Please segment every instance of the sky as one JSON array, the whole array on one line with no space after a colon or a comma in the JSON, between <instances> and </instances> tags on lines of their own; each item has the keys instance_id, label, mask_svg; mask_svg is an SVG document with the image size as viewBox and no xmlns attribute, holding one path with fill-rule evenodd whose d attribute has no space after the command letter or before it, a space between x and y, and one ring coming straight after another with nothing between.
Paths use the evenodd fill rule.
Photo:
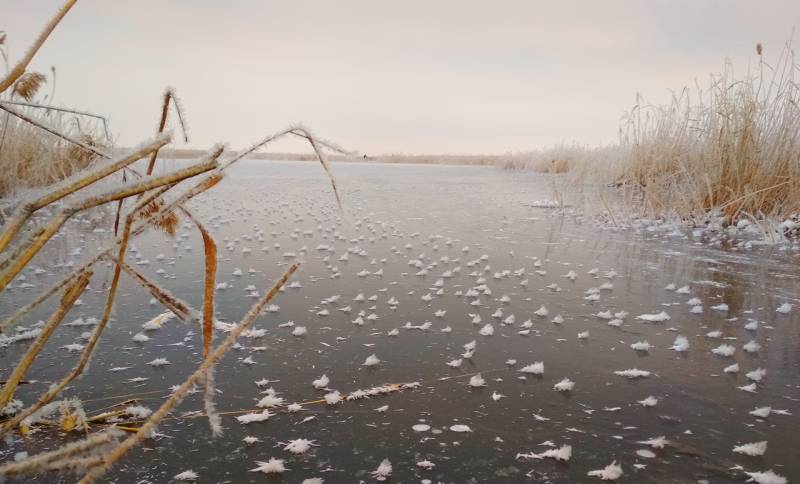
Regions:
<instances>
[{"instance_id":1,"label":"sky","mask_svg":"<svg viewBox=\"0 0 800 484\"><path fill-rule=\"evenodd\" d=\"M517 152L563 144L602 145L616 142L621 116L634 105L637 92L652 104L666 102L672 90L707 81L709 73L720 71L726 58L743 74L756 60L755 43L762 42L767 60L774 59L800 22L800 0L593 0L589 1L357 0L320 1L194 0L79 0L36 57L30 68L47 74L54 65L57 71L55 103L108 116L118 146L131 146L151 136L156 127L160 96L166 86L174 86L182 100L188 120L191 148L206 148L219 141L237 149L290 124L302 122L323 137L364 153L472 154ZM12 60L18 59L62 2L53 0L1 0L0 29L6 31ZM296 150L296 144L276 145L276 151Z\"/></svg>"}]
</instances>

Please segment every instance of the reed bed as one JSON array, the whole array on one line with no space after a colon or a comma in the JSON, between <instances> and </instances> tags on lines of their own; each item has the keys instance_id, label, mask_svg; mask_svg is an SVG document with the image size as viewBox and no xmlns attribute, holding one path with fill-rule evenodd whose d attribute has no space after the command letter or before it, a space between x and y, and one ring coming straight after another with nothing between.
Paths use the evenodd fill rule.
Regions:
<instances>
[{"instance_id":1,"label":"reed bed","mask_svg":"<svg viewBox=\"0 0 800 484\"><path fill-rule=\"evenodd\" d=\"M34 187L44 187L71 176L90 165L95 160L95 154L90 151L77 148L75 144L53 136L43 136L39 129L12 113L25 117L40 116L47 120L48 125L84 145L108 147L110 143L107 121L99 115L51 105L55 94L56 69L51 67L50 77L39 72L27 71L27 66L61 20L75 4L75 0L66 2L53 17L23 56L15 65L9 67L9 61L6 35L0 31L0 53L6 64L7 75L0 82L0 198L12 195L17 188ZM50 91L44 92L49 83ZM98 129L101 122L103 129Z\"/></svg>"},{"instance_id":2,"label":"reed bed","mask_svg":"<svg viewBox=\"0 0 800 484\"><path fill-rule=\"evenodd\" d=\"M93 114L47 105L47 98L52 98L52 91L42 96L38 96L46 87L47 78L38 73L29 73L22 76L7 93L0 95L0 169L0 198L13 197L25 189L46 187L71 176L88 167L96 158L95 154L57 136L42 136L42 130L22 118L41 119L55 130L84 145L105 149L111 146L111 140L106 136L105 119Z\"/></svg>"},{"instance_id":3,"label":"reed bed","mask_svg":"<svg viewBox=\"0 0 800 484\"><path fill-rule=\"evenodd\" d=\"M606 185L623 189L610 196L623 203L619 209L637 217L666 218L697 224L719 219L724 226L745 220L763 223L800 218L800 85L797 81L800 68L789 41L779 54L774 64L767 63L761 45L756 47L757 65L739 76L731 63L726 63L722 73L711 75L707 84L685 89L673 95L669 103L661 106L651 105L637 97L635 107L623 117L619 144L603 147L562 146L548 150L529 153L526 159L500 164L503 168L532 170L543 173L565 174L564 190L582 192L588 185Z\"/></svg>"},{"instance_id":4,"label":"reed bed","mask_svg":"<svg viewBox=\"0 0 800 484\"><path fill-rule=\"evenodd\" d=\"M142 440L150 436L159 422L178 406L194 385L203 385L206 414L214 437L221 434L220 420L213 401L213 368L298 268L298 264L291 265L266 294L257 301L223 341L215 346L213 341L214 303L217 258L215 241L198 218L185 206L188 201L214 187L232 164L283 137L297 137L307 141L329 177L336 200L341 202L327 162L328 153L349 154L346 150L315 136L307 127L297 125L269 135L240 153L222 158L223 148L219 144L183 168L154 175L160 149L172 142L174 134L166 129L172 105L181 128L185 123L173 89L164 91L155 137L115 157L106 146L87 140L82 130L70 130L55 113L23 95L26 106L12 100L20 91L33 88L19 83L43 82L26 71L28 63L75 1L68 0L50 22L28 52L0 83L0 103L7 139L0 167L19 166L29 171L49 158L70 167L48 178L24 178L18 170L9 174L9 180L43 187L16 204L0 231L0 291L4 291L74 215L107 204L116 208L115 238L73 271L0 323L0 332L5 331L56 294L61 293L54 310L0 388L0 437L17 432L26 436L34 425L68 434L82 430L88 434L84 439L67 443L57 449L14 462L0 463L0 477L69 471L83 476L80 483L95 482ZM121 432L113 428L96 431L93 424L120 414L119 410L87 418L80 400L66 398L62 393L82 375L99 345L112 314L122 273L149 292L180 320L202 327L204 361L157 410L134 427L119 425L131 435L123 440ZM159 230L169 237L182 217L195 226L202 236L205 250L205 272L202 311L193 308L135 270L125 261L130 241L148 230ZM106 295L102 315L81 351L75 366L27 407L14 397L32 364L47 350L64 317L91 282L96 265L107 262L113 266L113 274ZM147 170L142 174L133 167L135 162L147 159ZM56 112L90 115L69 109ZM32 145L42 146L38 151L25 152Z\"/></svg>"},{"instance_id":5,"label":"reed bed","mask_svg":"<svg viewBox=\"0 0 800 484\"><path fill-rule=\"evenodd\" d=\"M796 80L800 67L794 57L790 42L786 44L773 66L765 60L762 47L757 45L758 63L755 71L738 76L729 62L721 74L711 76L707 86L679 92L667 106L648 106L640 102L627 117L621 146L625 149L622 170L615 180L640 188L648 211L655 214L672 212L686 218L698 219L712 213L723 217L727 224L745 218L776 218L796 216L800 208L800 88Z\"/></svg>"}]
</instances>

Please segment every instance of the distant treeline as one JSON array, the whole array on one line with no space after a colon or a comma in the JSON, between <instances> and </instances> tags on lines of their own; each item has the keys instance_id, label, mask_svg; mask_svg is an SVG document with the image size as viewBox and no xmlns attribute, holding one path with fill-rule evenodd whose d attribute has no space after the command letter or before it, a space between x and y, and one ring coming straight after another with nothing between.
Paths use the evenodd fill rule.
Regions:
<instances>
[{"instance_id":1,"label":"distant treeline","mask_svg":"<svg viewBox=\"0 0 800 484\"><path fill-rule=\"evenodd\" d=\"M523 163L531 158L531 153L522 153L518 154L486 155L410 155L406 154L368 155L332 155L328 157L333 161L354 162L365 161L387 163L432 164L470 165L481 166L511 166ZM269 153L254 153L247 156L252 159L292 161L317 161L316 156L312 153L291 153L271 152ZM191 149L163 149L159 152L164 158L185 159L196 158L202 155L206 151Z\"/></svg>"}]
</instances>

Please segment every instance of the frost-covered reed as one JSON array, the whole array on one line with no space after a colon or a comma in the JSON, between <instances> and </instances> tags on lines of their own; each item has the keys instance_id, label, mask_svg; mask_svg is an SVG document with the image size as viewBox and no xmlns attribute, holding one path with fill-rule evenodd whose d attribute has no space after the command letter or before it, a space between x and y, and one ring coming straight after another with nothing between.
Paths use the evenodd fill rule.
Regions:
<instances>
[{"instance_id":1,"label":"frost-covered reed","mask_svg":"<svg viewBox=\"0 0 800 484\"><path fill-rule=\"evenodd\" d=\"M0 221L0 291L5 290L42 248L48 245L65 223L79 212L106 205L115 204L117 214L112 241L65 277L0 323L0 333L59 292L63 293L53 313L37 332L28 334L22 339L34 340L0 387L0 408L6 417L0 424L0 437L15 432L25 435L44 418L61 408L60 428L65 433L81 430L89 431L97 416L87 420L79 399L55 401L85 370L100 343L113 311L120 279L123 272L153 295L169 311L144 326L145 331L173 317L203 326L203 361L154 413L143 407L130 406L124 411L128 416L146 419L133 435L119 443L119 432L94 433L84 441L0 467L0 476L27 474L53 470L68 470L86 473L80 482L89 483L100 477L141 440L152 435L160 420L168 414L199 384L205 385L204 401L213 437L222 434L221 420L213 401L214 389L213 369L222 357L250 327L299 266L293 263L270 291L260 298L239 324L231 327L224 341L213 347L216 243L200 221L187 209L186 202L215 186L222 178L226 169L243 157L282 137L298 137L308 142L328 175L337 201L339 196L327 162L326 151L344 153L343 149L314 135L303 125L295 125L265 137L243 152L219 161L224 149L219 144L187 166L165 173L153 174L160 149L172 140L172 132L165 129L170 101L176 105L179 124L183 127L184 122L172 89L165 90L156 136L114 159L105 149L85 142L45 115L31 116L5 101L19 93L33 94L42 80L25 72L27 65L49 33L76 1L68 0L31 49L0 83L0 114L24 126L36 140L52 138L87 157L86 165L56 178L25 198L19 197L8 218ZM174 235L179 215L196 227L203 237L205 256L204 298L202 311L198 311L137 271L126 262L131 241L152 226L170 236ZM74 365L61 380L53 383L26 408L14 395L26 374L47 347L54 332L89 284L96 265L101 261L110 263L113 271L101 317L93 322L94 329L86 334L85 344L67 346L80 353ZM141 174L132 164L141 159L149 159L146 172ZM156 367L170 364L165 358L156 358L148 363ZM19 158L19 154L8 149L7 156ZM15 338L2 338L0 344L7 344ZM20 174L10 173L15 183Z\"/></svg>"},{"instance_id":2,"label":"frost-covered reed","mask_svg":"<svg viewBox=\"0 0 800 484\"><path fill-rule=\"evenodd\" d=\"M45 87L45 76L34 71L25 75L16 82L10 91L0 96L0 197L7 197L15 194L21 188L34 188L45 187L69 177L90 165L97 159L96 155L56 136L46 134L20 117L35 119L45 119L50 126L87 146L96 147L105 147L111 143L98 128L98 121L91 114L46 107L47 98L52 96L52 92L39 99L37 93ZM52 78L56 75L53 69Z\"/></svg>"},{"instance_id":3,"label":"frost-covered reed","mask_svg":"<svg viewBox=\"0 0 800 484\"><path fill-rule=\"evenodd\" d=\"M561 191L580 191L588 185L606 185L623 188L617 195L625 202L622 208L641 216L678 218L691 221L705 220L710 215L720 217L728 224L744 219L754 220L781 219L800 216L800 84L796 81L800 68L789 41L781 50L773 65L766 60L762 46L757 46L757 63L739 74L728 61L721 73L710 75L708 82L693 89L686 88L673 95L667 105L650 105L637 95L635 107L622 119L619 143L602 147L562 146L535 152L496 164L505 168L531 170L543 173L568 174Z\"/></svg>"},{"instance_id":4,"label":"frost-covered reed","mask_svg":"<svg viewBox=\"0 0 800 484\"><path fill-rule=\"evenodd\" d=\"M693 91L686 89L675 95L667 106L649 106L640 101L627 117L621 142L622 153L621 174L613 173L619 183L630 184L641 190L647 211L654 214L673 212L681 216L697 218L716 211L730 223L742 218L766 216L784 217L795 215L800 209L800 86L795 78L800 67L793 55L791 43L787 43L772 66L765 60L761 46L757 47L758 63L743 74L737 74L732 64L727 62L722 73L710 76L708 84Z\"/></svg>"},{"instance_id":5,"label":"frost-covered reed","mask_svg":"<svg viewBox=\"0 0 800 484\"><path fill-rule=\"evenodd\" d=\"M49 80L45 74L26 70L32 59L61 20L75 4L76 0L68 0L55 14L25 53L0 81L0 138L0 197L5 197L20 185L36 187L46 186L63 179L88 166L96 157L93 153L53 135L46 135L20 117L45 117L50 125L86 146L96 146L109 143L106 120L94 114L52 106L55 91L56 69L51 69L49 94L39 95ZM5 35L0 35L0 49L4 59L8 62L8 52ZM98 129L97 119L103 122L103 137Z\"/></svg>"}]
</instances>

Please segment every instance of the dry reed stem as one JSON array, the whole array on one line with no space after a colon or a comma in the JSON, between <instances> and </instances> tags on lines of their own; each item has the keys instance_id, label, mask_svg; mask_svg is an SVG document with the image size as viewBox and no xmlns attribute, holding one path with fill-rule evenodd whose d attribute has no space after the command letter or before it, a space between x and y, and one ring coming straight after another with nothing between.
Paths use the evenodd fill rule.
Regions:
<instances>
[{"instance_id":1,"label":"dry reed stem","mask_svg":"<svg viewBox=\"0 0 800 484\"><path fill-rule=\"evenodd\" d=\"M204 245L205 268L204 281L203 314L202 328L203 334L203 357L207 358L210 352L213 338L214 304L215 290L215 280L217 268L217 245L204 226L187 210L183 208L184 214L196 225L202 236ZM204 404L213 436L217 437L222 435L221 419L218 413L214 402L215 382L214 367L212 366L205 375L204 382Z\"/></svg>"},{"instance_id":2,"label":"dry reed stem","mask_svg":"<svg viewBox=\"0 0 800 484\"><path fill-rule=\"evenodd\" d=\"M184 137L184 141L188 143L188 136L186 132L180 105L177 101L174 91L171 87L166 89L163 98L162 109L157 135L164 132L166 124L170 99L172 99L179 118L180 124ZM147 177L152 174L158 156L159 148L151 153L146 172ZM121 214L124 202L124 200L119 200L117 206L117 211L115 216L114 229L114 234L117 234ZM123 172L123 177L126 175Z\"/></svg>"},{"instance_id":3,"label":"dry reed stem","mask_svg":"<svg viewBox=\"0 0 800 484\"><path fill-rule=\"evenodd\" d=\"M482 374L502 371L502 369L494 369L448 377L443 378L439 377L420 381L401 383L385 383L379 386L387 387L396 390L402 390L409 385L414 385L415 383L438 382L455 378L468 378L478 373ZM168 421L197 419L198 418L209 417L209 414L196 411L174 416L161 418L161 422ZM219 412L215 411L215 416L236 416L249 413L263 411L263 408L241 408L243 409L230 410ZM328 404L324 398L312 398L314 399L301 401L296 403L304 407L312 405L323 404ZM140 424L144 423L147 420L127 420L125 425ZM341 393L342 399L346 401L350 393ZM134 396L146 395L152 392L141 394L134 394ZM99 420L94 417L86 420ZM283 413L289 413L287 409ZM98 425L110 425L101 423ZM134 427L130 427L137 431ZM280 409L275 410L280 412Z\"/></svg>"},{"instance_id":4,"label":"dry reed stem","mask_svg":"<svg viewBox=\"0 0 800 484\"><path fill-rule=\"evenodd\" d=\"M53 218L42 233L27 244L27 250L11 263L9 268L0 275L0 291L29 263L32 258L44 245L63 225L75 213L113 201L139 194L166 185L175 183L213 169L217 166L216 160L208 162L190 166L159 177L151 177L106 193L101 195L89 197L63 210Z\"/></svg>"},{"instance_id":5,"label":"dry reed stem","mask_svg":"<svg viewBox=\"0 0 800 484\"><path fill-rule=\"evenodd\" d=\"M132 213L127 218L124 230L118 247L117 262L101 319L93 331L82 352L78 362L70 373L59 383L50 387L39 399L36 403L21 411L11 419L0 426L0 437L11 430L26 418L34 413L54 399L73 379L80 375L88 362L102 332L109 321L115 298L121 271L121 265L124 261L133 219Z\"/></svg>"},{"instance_id":6,"label":"dry reed stem","mask_svg":"<svg viewBox=\"0 0 800 484\"><path fill-rule=\"evenodd\" d=\"M53 128L43 124L26 115L7 106L0 102L0 110L4 111L28 123L53 135L99 157L110 158L110 156L83 142L72 137L66 135Z\"/></svg>"},{"instance_id":7,"label":"dry reed stem","mask_svg":"<svg viewBox=\"0 0 800 484\"><path fill-rule=\"evenodd\" d=\"M230 166L268 144L279 139L293 131L291 127L278 132L268 135L250 146L250 147L221 163L221 170L225 170Z\"/></svg>"},{"instance_id":8,"label":"dry reed stem","mask_svg":"<svg viewBox=\"0 0 800 484\"><path fill-rule=\"evenodd\" d=\"M241 334L251 326L269 301L277 294L291 276L299 268L299 263L294 262L268 292L255 303L236 327L232 329L225 339L181 385L148 419L138 430L135 434L129 437L104 457L103 464L92 469L84 475L78 484L89 484L94 482L105 474L113 465L117 461L152 432L160 421L176 406L182 401L197 382L204 377L211 367L218 362L235 343Z\"/></svg>"},{"instance_id":9,"label":"dry reed stem","mask_svg":"<svg viewBox=\"0 0 800 484\"><path fill-rule=\"evenodd\" d=\"M120 219L123 208L124 203L124 199L119 199L117 203L116 213L114 223L114 235L117 236L118 232ZM127 180L126 174L123 170L123 178L122 180L124 184Z\"/></svg>"},{"instance_id":10,"label":"dry reed stem","mask_svg":"<svg viewBox=\"0 0 800 484\"><path fill-rule=\"evenodd\" d=\"M204 406L213 438L219 437L223 435L222 419L220 414L217 410L214 400L215 392L215 367L213 364L205 374L202 380L204 384Z\"/></svg>"},{"instance_id":11,"label":"dry reed stem","mask_svg":"<svg viewBox=\"0 0 800 484\"><path fill-rule=\"evenodd\" d=\"M19 308L10 316L0 323L0 332L4 331L23 316L46 300L53 294L69 283L82 272L89 270L96 262L105 257L118 245L120 239L117 239L113 245L101 251L81 266L76 269L46 290L35 299L29 303ZM134 212L162 194L171 188L171 186L165 186L160 189L155 191L139 204L140 205L131 212ZM137 235L142 232L146 224L142 224L138 229L133 231L133 235Z\"/></svg>"},{"instance_id":12,"label":"dry reed stem","mask_svg":"<svg viewBox=\"0 0 800 484\"><path fill-rule=\"evenodd\" d=\"M114 427L111 427L106 430L94 434L86 438L63 446L51 451L38 454L18 462L13 462L0 466L0 475L5 476L10 476L28 474L49 470L52 464L62 462L75 457L76 455L86 453L94 450L104 445L115 443L122 434L122 432Z\"/></svg>"},{"instance_id":13,"label":"dry reed stem","mask_svg":"<svg viewBox=\"0 0 800 484\"><path fill-rule=\"evenodd\" d=\"M170 294L151 280L147 278L127 263L123 263L122 268L131 278L144 288L163 305L184 322L188 322L192 320L198 312L192 308L186 303L178 298Z\"/></svg>"},{"instance_id":14,"label":"dry reed stem","mask_svg":"<svg viewBox=\"0 0 800 484\"><path fill-rule=\"evenodd\" d=\"M125 410L117 410L115 411L109 411L105 412L85 418L86 422L90 423L107 420L109 418L121 416L126 414Z\"/></svg>"},{"instance_id":15,"label":"dry reed stem","mask_svg":"<svg viewBox=\"0 0 800 484\"><path fill-rule=\"evenodd\" d=\"M29 368L79 296L83 293L89 282L92 272L85 272L80 275L76 281L67 288L61 299L58 307L53 313L35 340L29 347L25 354L14 368L0 392L0 408L4 408L13 396L19 382L23 379Z\"/></svg>"},{"instance_id":16,"label":"dry reed stem","mask_svg":"<svg viewBox=\"0 0 800 484\"><path fill-rule=\"evenodd\" d=\"M17 259L26 249L26 244L18 244L6 253L0 254L3 257L0 260L0 271L5 270L12 261ZM39 227L37 228L33 228L31 233L28 239L32 240L42 235L46 227Z\"/></svg>"},{"instance_id":17,"label":"dry reed stem","mask_svg":"<svg viewBox=\"0 0 800 484\"><path fill-rule=\"evenodd\" d=\"M182 109L178 101L173 88L168 87L163 94L162 103L161 115L159 119L159 123L157 133L160 133L164 131L168 117L170 99L172 101L179 119L179 124L184 135L184 141L188 143L188 137L183 119ZM146 173L148 175L152 174L158 154L158 150L151 154Z\"/></svg>"},{"instance_id":18,"label":"dry reed stem","mask_svg":"<svg viewBox=\"0 0 800 484\"><path fill-rule=\"evenodd\" d=\"M85 470L100 464L103 460L99 457L70 457L43 464L34 471L37 473L42 473L55 471L59 472L63 472L67 471L77 473Z\"/></svg>"},{"instance_id":19,"label":"dry reed stem","mask_svg":"<svg viewBox=\"0 0 800 484\"><path fill-rule=\"evenodd\" d=\"M54 111L67 113L82 116L91 117L102 121L105 137L107 141L111 141L111 136L108 130L108 120L104 116L89 112L62 107L59 106L47 105L36 103L7 100L0 100L0 104L7 104L42 109L49 111Z\"/></svg>"},{"instance_id":20,"label":"dry reed stem","mask_svg":"<svg viewBox=\"0 0 800 484\"><path fill-rule=\"evenodd\" d=\"M604 196L600 192L599 197L611 219L612 222L615 227L619 227L613 213L610 207L606 201Z\"/></svg>"},{"instance_id":21,"label":"dry reed stem","mask_svg":"<svg viewBox=\"0 0 800 484\"><path fill-rule=\"evenodd\" d=\"M157 133L163 132L165 128L168 114L169 102L171 96L171 92L168 88L163 95L162 109L158 128ZM146 174L148 175L152 174L158 154L158 151L152 153L147 167Z\"/></svg>"},{"instance_id":22,"label":"dry reed stem","mask_svg":"<svg viewBox=\"0 0 800 484\"><path fill-rule=\"evenodd\" d=\"M306 138L309 136L313 137L317 144L328 149L333 152L343 155L354 156L359 156L359 153L354 151L348 150L335 143L331 142L330 140L326 140L315 135L310 128L302 124L295 124L292 128L292 134L299 137Z\"/></svg>"},{"instance_id":23,"label":"dry reed stem","mask_svg":"<svg viewBox=\"0 0 800 484\"><path fill-rule=\"evenodd\" d=\"M41 231L37 231L37 235L25 241L21 246L26 248L16 258L8 260L7 266L0 275L0 291L4 289L20 271L27 266L38 251L44 246L46 242L52 238L62 225L69 219L72 214L68 212L63 211L54 217L48 225Z\"/></svg>"},{"instance_id":24,"label":"dry reed stem","mask_svg":"<svg viewBox=\"0 0 800 484\"><path fill-rule=\"evenodd\" d=\"M119 243L119 239L108 248L102 250L91 259L58 282L46 290L31 302L19 308L0 324L0 332L4 331L16 322L23 316L40 305L61 288L70 282L81 272L87 270L102 258L110 254ZM158 212L153 214L147 219L140 222L132 231L132 236L138 236L158 217L173 210L198 195L214 187L224 176L221 170L217 169L194 186L186 191L167 207L162 207ZM221 146L217 146L208 153L205 159L217 159L222 150ZM166 186L162 190L167 191L172 186Z\"/></svg>"},{"instance_id":25,"label":"dry reed stem","mask_svg":"<svg viewBox=\"0 0 800 484\"><path fill-rule=\"evenodd\" d=\"M224 170L241 159L253 153L259 149L289 134L306 139L311 145L315 152L317 159L322 165L331 183L339 207L341 210L341 203L334 177L331 173L327 159L320 147L323 146L333 151L344 154L352 154L352 153L328 141L321 140L315 137L308 128L302 125L293 125L286 129L269 135L249 147L221 164L220 170Z\"/></svg>"},{"instance_id":26,"label":"dry reed stem","mask_svg":"<svg viewBox=\"0 0 800 484\"><path fill-rule=\"evenodd\" d=\"M293 129L292 132L296 134L298 131L309 142L328 176L334 192L338 207L342 209L341 202L334 178L332 174L326 157L316 140L309 130L301 126Z\"/></svg>"},{"instance_id":27,"label":"dry reed stem","mask_svg":"<svg viewBox=\"0 0 800 484\"><path fill-rule=\"evenodd\" d=\"M51 19L44 29L15 66L11 70L4 79L0 81L0 93L2 93L12 86L16 80L24 74L27 67L35 55L58 24L74 5L77 0L67 0L63 6L59 10Z\"/></svg>"},{"instance_id":28,"label":"dry reed stem","mask_svg":"<svg viewBox=\"0 0 800 484\"><path fill-rule=\"evenodd\" d=\"M111 246L102 250L91 259L58 282L50 287L29 303L19 308L15 312L0 323L0 332L4 331L26 314L40 305L61 288L71 281L81 272L87 270L99 260L109 254L119 242L119 239ZM179 207L196 196L214 187L223 178L222 167L214 171L180 196L167 207L162 207L158 212L153 214L147 219L137 224L132 232L132 236L140 235L154 219ZM222 147L217 145L205 155L204 160L216 160L222 152ZM161 189L165 191L173 187L167 186ZM233 162L227 162L224 166L229 166Z\"/></svg>"},{"instance_id":29,"label":"dry reed stem","mask_svg":"<svg viewBox=\"0 0 800 484\"><path fill-rule=\"evenodd\" d=\"M91 170L83 176L54 187L47 193L36 199L24 204L8 222L5 229L0 237L0 252L4 251L14 237L33 213L42 208L71 194L131 164L145 156L158 147L165 146L171 139L171 134L167 133L166 135L161 135L133 150L124 156L95 170Z\"/></svg>"},{"instance_id":30,"label":"dry reed stem","mask_svg":"<svg viewBox=\"0 0 800 484\"><path fill-rule=\"evenodd\" d=\"M0 332L5 331L23 316L37 307L60 289L74 280L80 273L89 269L106 254L102 253L95 256L89 261L66 276L58 282L47 289L35 299L29 303L19 308L11 315L4 320L0 325Z\"/></svg>"}]
</instances>

